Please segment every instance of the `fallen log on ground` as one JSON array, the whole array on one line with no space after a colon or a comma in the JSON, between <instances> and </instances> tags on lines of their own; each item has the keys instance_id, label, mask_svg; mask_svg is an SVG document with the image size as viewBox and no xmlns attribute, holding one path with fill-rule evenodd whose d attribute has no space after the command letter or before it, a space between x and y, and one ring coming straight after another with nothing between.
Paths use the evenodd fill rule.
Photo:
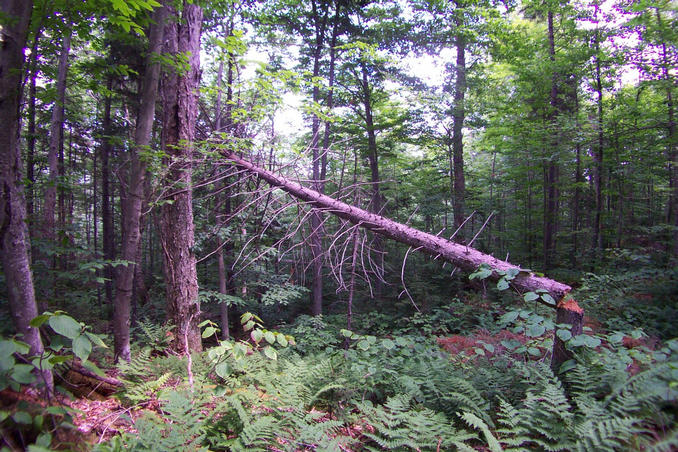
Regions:
<instances>
[{"instance_id":1,"label":"fallen log on ground","mask_svg":"<svg viewBox=\"0 0 678 452\"><path fill-rule=\"evenodd\" d=\"M571 290L570 286L536 274L531 271L481 252L471 247L431 234L416 229L343 202L318 192L258 166L229 151L223 151L223 156L241 169L254 174L271 185L279 188L296 198L306 202L314 207L330 213L376 233L413 247L430 255L438 256L467 272L474 271L484 263L492 270L491 278L498 279L510 270L518 271L517 276L509 283L522 293L544 290L556 301L556 305L547 304L557 310L559 319L583 319L583 312L574 300L567 300L566 296ZM569 359L563 343L555 336L552 368L558 369L564 360ZM581 331L581 325L573 324L572 331Z\"/></svg>"}]
</instances>

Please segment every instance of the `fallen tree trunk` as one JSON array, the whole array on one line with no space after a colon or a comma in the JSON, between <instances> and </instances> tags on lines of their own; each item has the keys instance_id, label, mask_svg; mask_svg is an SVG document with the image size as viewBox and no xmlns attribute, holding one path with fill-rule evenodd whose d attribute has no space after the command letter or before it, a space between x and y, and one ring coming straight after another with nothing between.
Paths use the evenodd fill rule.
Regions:
<instances>
[{"instance_id":1,"label":"fallen tree trunk","mask_svg":"<svg viewBox=\"0 0 678 452\"><path fill-rule=\"evenodd\" d=\"M340 201L296 183L257 166L232 153L225 152L225 157L232 161L235 165L256 175L270 184L283 190L293 196L307 202L316 208L321 209L381 235L416 248L423 252L439 257L466 271L474 271L482 264L488 264L493 271L492 278L497 279L501 276L497 271L506 272L511 269L517 269L520 273L510 283L522 292L535 291L541 289L546 290L556 301L562 300L572 287L539 275L533 272L479 251L473 248L413 228Z\"/></svg>"},{"instance_id":2,"label":"fallen tree trunk","mask_svg":"<svg viewBox=\"0 0 678 452\"><path fill-rule=\"evenodd\" d=\"M556 309L558 321L572 322L572 333L582 332L583 311L573 299L567 300L566 296L571 290L570 286L536 274L531 271L501 260L470 247L413 228L340 201L311 189L305 187L298 183L259 167L231 152L223 151L223 155L239 168L256 175L270 184L313 206L379 234L408 245L428 254L441 258L466 271L475 271L482 264L488 265L492 271L491 278L497 279L510 270L518 270L518 274L510 283L522 293L544 290L556 301L556 305L542 302L548 306ZM557 334L554 341L554 352L552 358L552 368L557 372L562 363L571 357Z\"/></svg>"}]
</instances>

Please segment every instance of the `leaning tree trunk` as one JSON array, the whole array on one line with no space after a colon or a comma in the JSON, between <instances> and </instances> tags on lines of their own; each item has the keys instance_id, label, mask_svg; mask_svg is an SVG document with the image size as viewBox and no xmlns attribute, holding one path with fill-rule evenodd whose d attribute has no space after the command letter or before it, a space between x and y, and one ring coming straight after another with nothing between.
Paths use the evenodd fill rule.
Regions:
<instances>
[{"instance_id":1,"label":"leaning tree trunk","mask_svg":"<svg viewBox=\"0 0 678 452\"><path fill-rule=\"evenodd\" d=\"M44 350L38 329L30 326L30 321L38 315L28 253L29 240L26 224L26 209L24 196L19 143L20 116L19 118L20 90L24 48L33 5L30 0L15 0L0 2L0 12L5 19L10 18L0 29L0 36L2 43L0 47L0 126L0 253L7 287L10 310L17 333L23 335L22 340L30 345L32 355L40 355ZM53 390L52 373L44 370L42 377L49 392Z\"/></svg>"},{"instance_id":2,"label":"leaning tree trunk","mask_svg":"<svg viewBox=\"0 0 678 452\"><path fill-rule=\"evenodd\" d=\"M142 208L145 197L144 189L147 166L141 155L150 145L160 71L160 65L156 57L161 53L165 13L165 8L161 6L155 11L149 35L149 49L146 61L146 67L140 93L140 100L135 133L135 144L130 150L130 164L123 216L123 232L121 252L121 258L133 264L120 267L116 280L116 290L113 319L114 343L115 360L122 359L129 362L131 358L130 351L130 316L134 277L137 267L141 265L140 252Z\"/></svg>"},{"instance_id":3,"label":"leaning tree trunk","mask_svg":"<svg viewBox=\"0 0 678 452\"><path fill-rule=\"evenodd\" d=\"M511 281L512 287L521 292L545 290L557 301L557 305L546 304L557 310L557 317L576 322L572 328L573 332L581 331L581 323L583 319L583 311L574 300L565 297L571 291L571 287L491 256L465 245L457 243L435 235L429 234L381 216L342 202L259 167L229 151L223 151L223 155L239 168L254 174L268 183L313 206L379 234L410 246L416 249L447 261L465 271L474 271L482 264L488 265L492 270L491 278L498 279L509 270L518 271L517 276ZM563 355L554 353L554 368L559 369ZM557 337L554 346L563 345ZM576 317L573 313L582 315Z\"/></svg>"},{"instance_id":4,"label":"leaning tree trunk","mask_svg":"<svg viewBox=\"0 0 678 452\"><path fill-rule=\"evenodd\" d=\"M176 327L173 348L180 353L202 350L201 337L198 326L200 309L199 305L196 260L194 252L194 230L192 204L192 167L191 162L198 106L197 102L200 73L200 39L202 16L202 9L196 4L184 2L181 20L168 23L165 28L165 53L172 55L188 55L188 69L180 74L172 67L163 79L162 91L163 103L163 138L164 152L170 157L167 184L168 194L162 207L160 238L163 249L168 318Z\"/></svg>"}]
</instances>

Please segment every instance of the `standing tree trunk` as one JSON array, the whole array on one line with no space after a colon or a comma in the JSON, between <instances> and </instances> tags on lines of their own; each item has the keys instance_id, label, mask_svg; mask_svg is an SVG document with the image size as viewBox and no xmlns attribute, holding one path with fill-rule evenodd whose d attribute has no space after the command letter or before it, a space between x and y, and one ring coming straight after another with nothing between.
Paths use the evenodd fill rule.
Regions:
<instances>
[{"instance_id":1,"label":"standing tree trunk","mask_svg":"<svg viewBox=\"0 0 678 452\"><path fill-rule=\"evenodd\" d=\"M153 124L160 71L160 65L156 57L162 51L163 32L166 9L161 6L155 10L149 36L149 47L146 59L146 67L139 95L140 100L135 133L135 145L130 148L128 178L122 222L123 228L121 255L122 259L134 263L125 266L121 266L116 279L116 291L113 320L115 360L122 359L129 362L131 358L130 351L130 310L136 270L141 265L140 252L142 209L145 198L145 179L147 166L141 154L146 151L150 144Z\"/></svg>"},{"instance_id":2,"label":"standing tree trunk","mask_svg":"<svg viewBox=\"0 0 678 452\"><path fill-rule=\"evenodd\" d=\"M361 72L362 76L361 85L365 124L367 135L367 147L368 159L370 167L372 192L370 204L370 211L378 215L382 215L382 202L380 190L380 180L378 156L378 151L376 139L376 132L373 115L372 106L372 95L367 67L364 61L361 64ZM383 242L380 236L377 234L374 238L374 250L377 254L378 261L377 272L383 272L384 262L384 249ZM383 279L382 274L377 274L376 278L375 291L374 296L377 300L381 299L383 292Z\"/></svg>"},{"instance_id":3,"label":"standing tree trunk","mask_svg":"<svg viewBox=\"0 0 678 452\"><path fill-rule=\"evenodd\" d=\"M459 230L457 236L460 241L464 242L464 235L461 229L464 220L465 198L465 183L463 149L463 129L465 118L465 108L464 103L467 84L466 77L466 62L465 58L466 46L466 40L462 30L463 24L463 20L461 16L462 12L455 11L455 25L460 30L457 34L456 39L456 49L457 53L455 70L456 74L454 93L453 128L452 142L453 152L454 191L453 206L453 212L455 228ZM460 8L460 2L456 0L455 4L457 8Z\"/></svg>"},{"instance_id":4,"label":"standing tree trunk","mask_svg":"<svg viewBox=\"0 0 678 452\"><path fill-rule=\"evenodd\" d=\"M597 27L594 34L595 82L595 88L597 99L597 122L596 126L597 134L597 141L594 153L595 168L594 175L594 183L596 199L596 206L593 229L593 248L597 254L603 249L602 224L601 218L603 207L604 178L603 178L604 148L603 113L603 99L600 58L600 32ZM599 5L596 1L594 21L598 22Z\"/></svg>"},{"instance_id":5,"label":"standing tree trunk","mask_svg":"<svg viewBox=\"0 0 678 452\"><path fill-rule=\"evenodd\" d=\"M112 79L110 76L107 81L107 89L108 93L104 101L104 109L102 121L103 137L101 141L100 156L101 154L101 199L102 239L103 257L105 261L111 261L115 258L113 213L111 208L110 179L111 172L110 167L110 157L112 152L111 137L112 130L111 123L111 107L112 101L110 93L112 89ZM114 273L111 265L104 266L104 274L105 280L104 284L105 300L108 306L113 305L113 285Z\"/></svg>"},{"instance_id":6,"label":"standing tree trunk","mask_svg":"<svg viewBox=\"0 0 678 452\"><path fill-rule=\"evenodd\" d=\"M38 315L28 253L29 239L26 224L26 209L23 188L19 141L20 119L19 112L21 79L24 48L33 5L31 0L14 0L0 2L0 11L6 21L0 29L1 44L0 49L0 126L0 253L8 291L9 306L16 331L31 348L31 354L39 356L44 350L38 329L30 327L30 321ZM44 370L42 377L49 392L53 390L52 373Z\"/></svg>"},{"instance_id":7,"label":"standing tree trunk","mask_svg":"<svg viewBox=\"0 0 678 452\"><path fill-rule=\"evenodd\" d=\"M59 156L62 151L66 85L72 29L71 23L67 25L67 29L62 38L61 49L59 59L56 86L56 97L51 117L48 155L49 181L45 192L43 218L43 239L53 245L56 237L55 226L55 217L58 181L59 175Z\"/></svg>"},{"instance_id":8,"label":"standing tree trunk","mask_svg":"<svg viewBox=\"0 0 678 452\"><path fill-rule=\"evenodd\" d=\"M557 216L558 194L557 187L558 175L559 171L558 166L558 158L557 154L558 142L557 137L550 145L547 151L554 153L546 158L544 172L544 225L543 248L543 265L545 269L551 268L555 246L555 240ZM554 66L552 76L550 95L551 112L549 116L551 126L554 130L552 132L554 136L558 136L554 129L557 129L557 120L559 108L558 91L558 75L555 65L556 60L555 53L554 16L553 12L548 10L548 30L549 52L551 62Z\"/></svg>"},{"instance_id":9,"label":"standing tree trunk","mask_svg":"<svg viewBox=\"0 0 678 452\"><path fill-rule=\"evenodd\" d=\"M183 353L202 350L201 335L198 327L200 310L198 298L198 286L195 254L193 250L194 244L194 230L192 204L192 153L198 107L197 103L200 72L200 41L202 10L198 5L184 2L181 18L174 12L176 18L165 26L165 52L171 55L187 55L188 63L187 70L171 68L162 81L163 115L163 149L170 159L166 183L168 192L161 210L160 238L163 249L168 318L175 326L174 350Z\"/></svg>"},{"instance_id":10,"label":"standing tree trunk","mask_svg":"<svg viewBox=\"0 0 678 452\"><path fill-rule=\"evenodd\" d=\"M323 217L321 211L315 210L311 213L310 220L311 232L309 238L312 260L312 270L311 311L314 316L322 314L323 288L323 260L324 254L322 245L323 237L322 229L323 225ZM325 39L325 33L329 8L326 8L321 17L315 1L312 1L313 17L315 25L315 46L313 50L313 78L315 79L320 76L320 65ZM312 178L315 190L320 191L323 184L321 180L321 162L325 159L320 154L320 119L317 114L312 114L311 134L312 166ZM320 101L320 89L318 85L314 84L312 93L313 103L317 105Z\"/></svg>"}]
</instances>

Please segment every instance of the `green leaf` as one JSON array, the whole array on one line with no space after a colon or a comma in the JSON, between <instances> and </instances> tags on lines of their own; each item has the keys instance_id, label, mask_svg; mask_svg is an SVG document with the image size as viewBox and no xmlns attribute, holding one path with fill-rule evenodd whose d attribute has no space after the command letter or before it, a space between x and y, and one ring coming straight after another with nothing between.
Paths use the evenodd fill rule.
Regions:
<instances>
[{"instance_id":1,"label":"green leaf","mask_svg":"<svg viewBox=\"0 0 678 452\"><path fill-rule=\"evenodd\" d=\"M533 292L528 292L524 294L524 301L526 302L530 302L538 299L539 297L539 295L537 293Z\"/></svg>"},{"instance_id":2,"label":"green leaf","mask_svg":"<svg viewBox=\"0 0 678 452\"><path fill-rule=\"evenodd\" d=\"M488 352L493 353L494 353L495 349L494 345L490 344L483 344L483 346Z\"/></svg>"},{"instance_id":3,"label":"green leaf","mask_svg":"<svg viewBox=\"0 0 678 452\"><path fill-rule=\"evenodd\" d=\"M364 351L366 351L369 349L370 345L367 341L363 339L358 342L357 345L358 348Z\"/></svg>"},{"instance_id":4,"label":"green leaf","mask_svg":"<svg viewBox=\"0 0 678 452\"><path fill-rule=\"evenodd\" d=\"M624 337L624 333L616 332L608 336L608 341L611 343L617 344L622 342Z\"/></svg>"},{"instance_id":5,"label":"green leaf","mask_svg":"<svg viewBox=\"0 0 678 452\"><path fill-rule=\"evenodd\" d=\"M287 347L288 345L288 341L285 336L284 334L277 334L276 337L279 344L283 347Z\"/></svg>"},{"instance_id":6,"label":"green leaf","mask_svg":"<svg viewBox=\"0 0 678 452\"><path fill-rule=\"evenodd\" d=\"M255 325L255 322L251 320L248 320L243 327L244 332L245 331L248 331L252 329Z\"/></svg>"},{"instance_id":7,"label":"green leaf","mask_svg":"<svg viewBox=\"0 0 678 452\"><path fill-rule=\"evenodd\" d=\"M388 350L391 350L395 348L395 344L392 340L387 338L382 341L382 346Z\"/></svg>"},{"instance_id":8,"label":"green leaf","mask_svg":"<svg viewBox=\"0 0 678 452\"><path fill-rule=\"evenodd\" d=\"M527 350L528 354L532 355L533 356L541 356L541 352L539 348L535 347L529 347Z\"/></svg>"},{"instance_id":9,"label":"green leaf","mask_svg":"<svg viewBox=\"0 0 678 452\"><path fill-rule=\"evenodd\" d=\"M217 329L216 328L212 326L209 326L203 330L202 334L202 338L206 338L210 337L216 333L217 331Z\"/></svg>"},{"instance_id":10,"label":"green leaf","mask_svg":"<svg viewBox=\"0 0 678 452\"><path fill-rule=\"evenodd\" d=\"M538 337L544 334L545 330L544 326L540 324L533 324L528 327L526 334L529 337Z\"/></svg>"},{"instance_id":11,"label":"green leaf","mask_svg":"<svg viewBox=\"0 0 678 452\"><path fill-rule=\"evenodd\" d=\"M584 338L584 343L587 347L591 348L595 348L601 345L601 341L598 337L592 336L584 335L585 339Z\"/></svg>"},{"instance_id":12,"label":"green leaf","mask_svg":"<svg viewBox=\"0 0 678 452\"><path fill-rule=\"evenodd\" d=\"M28 364L15 364L11 374L11 378L16 382L22 384L32 384L35 380L35 376L32 374L33 366Z\"/></svg>"},{"instance_id":13,"label":"green leaf","mask_svg":"<svg viewBox=\"0 0 678 452\"><path fill-rule=\"evenodd\" d=\"M556 332L557 337L563 341L567 341L572 338L572 335L570 331L565 329L558 329Z\"/></svg>"},{"instance_id":14,"label":"green leaf","mask_svg":"<svg viewBox=\"0 0 678 452\"><path fill-rule=\"evenodd\" d=\"M48 360L51 364L55 365L60 364L66 362L71 359L72 359L72 355L52 355Z\"/></svg>"},{"instance_id":15,"label":"green leaf","mask_svg":"<svg viewBox=\"0 0 678 452\"><path fill-rule=\"evenodd\" d=\"M501 290L505 290L509 288L509 283L505 278L501 278L498 282L497 285L497 289L501 291Z\"/></svg>"},{"instance_id":16,"label":"green leaf","mask_svg":"<svg viewBox=\"0 0 678 452\"><path fill-rule=\"evenodd\" d=\"M96 364L91 361L84 361L86 362L82 362L82 366L97 375L102 377L106 377L106 375Z\"/></svg>"},{"instance_id":17,"label":"green leaf","mask_svg":"<svg viewBox=\"0 0 678 452\"><path fill-rule=\"evenodd\" d=\"M71 317L66 315L56 315L49 318L49 324L55 332L70 339L74 339L79 336L82 328L80 324Z\"/></svg>"},{"instance_id":18,"label":"green leaf","mask_svg":"<svg viewBox=\"0 0 678 452\"><path fill-rule=\"evenodd\" d=\"M264 333L264 337L269 344L273 344L276 342L276 338L274 333L270 331L265 331Z\"/></svg>"},{"instance_id":19,"label":"green leaf","mask_svg":"<svg viewBox=\"0 0 678 452\"><path fill-rule=\"evenodd\" d=\"M541 299L545 302L547 303L555 306L556 305L556 301L554 300L552 296L547 293L541 295Z\"/></svg>"},{"instance_id":20,"label":"green leaf","mask_svg":"<svg viewBox=\"0 0 678 452\"><path fill-rule=\"evenodd\" d=\"M47 432L42 432L38 437L35 444L41 447L47 448L51 445L52 437L51 433Z\"/></svg>"},{"instance_id":21,"label":"green leaf","mask_svg":"<svg viewBox=\"0 0 678 452\"><path fill-rule=\"evenodd\" d=\"M31 320L29 324L31 327L38 328L42 326L50 317L50 315L44 314L37 316Z\"/></svg>"},{"instance_id":22,"label":"green leaf","mask_svg":"<svg viewBox=\"0 0 678 452\"><path fill-rule=\"evenodd\" d=\"M3 358L11 357L13 353L17 351L15 345L13 341L5 340L0 340L0 359Z\"/></svg>"},{"instance_id":23,"label":"green leaf","mask_svg":"<svg viewBox=\"0 0 678 452\"><path fill-rule=\"evenodd\" d=\"M215 368L215 373L220 377L224 379L226 379L230 376L231 372L231 368L229 364L229 363L224 361L224 362L219 363Z\"/></svg>"},{"instance_id":24,"label":"green leaf","mask_svg":"<svg viewBox=\"0 0 678 452\"><path fill-rule=\"evenodd\" d=\"M253 314L249 312L245 312L241 317L241 324L245 324L252 319L253 315Z\"/></svg>"},{"instance_id":25,"label":"green leaf","mask_svg":"<svg viewBox=\"0 0 678 452\"><path fill-rule=\"evenodd\" d=\"M92 344L88 338L84 335L80 335L73 339L73 350L74 354L84 362L89 356L92 350Z\"/></svg>"},{"instance_id":26,"label":"green leaf","mask_svg":"<svg viewBox=\"0 0 678 452\"><path fill-rule=\"evenodd\" d=\"M510 339L508 340L503 340L501 341L501 345L505 347L508 350L512 350L520 346L521 344L520 342L514 339Z\"/></svg>"},{"instance_id":27,"label":"green leaf","mask_svg":"<svg viewBox=\"0 0 678 452\"><path fill-rule=\"evenodd\" d=\"M275 349L270 346L266 346L263 351L264 351L265 356L273 360L277 360L277 353Z\"/></svg>"},{"instance_id":28,"label":"green leaf","mask_svg":"<svg viewBox=\"0 0 678 452\"><path fill-rule=\"evenodd\" d=\"M572 359L564 362L561 366L559 370L559 373L564 373L576 367L578 365L577 364L576 360Z\"/></svg>"},{"instance_id":29,"label":"green leaf","mask_svg":"<svg viewBox=\"0 0 678 452\"><path fill-rule=\"evenodd\" d=\"M33 422L32 418L30 414L24 411L17 411L11 416L14 421L19 424L29 425Z\"/></svg>"},{"instance_id":30,"label":"green leaf","mask_svg":"<svg viewBox=\"0 0 678 452\"><path fill-rule=\"evenodd\" d=\"M250 336L253 341L258 344L263 338L264 335L262 331L263 330L257 329L251 332Z\"/></svg>"},{"instance_id":31,"label":"green leaf","mask_svg":"<svg viewBox=\"0 0 678 452\"><path fill-rule=\"evenodd\" d=\"M95 347L96 346L106 348L108 348L99 335L89 332L85 332L85 334L89 339Z\"/></svg>"},{"instance_id":32,"label":"green leaf","mask_svg":"<svg viewBox=\"0 0 678 452\"><path fill-rule=\"evenodd\" d=\"M499 322L502 324L507 324L511 323L517 319L519 315L519 311L511 311L506 313L500 317Z\"/></svg>"},{"instance_id":33,"label":"green leaf","mask_svg":"<svg viewBox=\"0 0 678 452\"><path fill-rule=\"evenodd\" d=\"M409 344L409 340L408 339L404 337L398 336L397 338L396 336L395 342L398 346L403 347L408 345Z\"/></svg>"},{"instance_id":34,"label":"green leaf","mask_svg":"<svg viewBox=\"0 0 678 452\"><path fill-rule=\"evenodd\" d=\"M341 329L340 332L344 337L349 338L351 337L353 333L349 330L345 329Z\"/></svg>"}]
</instances>

